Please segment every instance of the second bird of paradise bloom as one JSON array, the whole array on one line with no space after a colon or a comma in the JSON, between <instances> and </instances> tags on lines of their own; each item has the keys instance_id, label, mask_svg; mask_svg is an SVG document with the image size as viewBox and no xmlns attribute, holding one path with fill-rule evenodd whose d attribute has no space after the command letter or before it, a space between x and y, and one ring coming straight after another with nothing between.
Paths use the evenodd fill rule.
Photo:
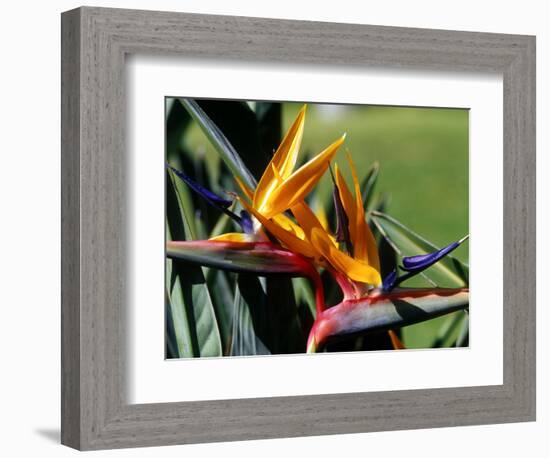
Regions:
<instances>
[{"instance_id":1,"label":"second bird of paradise bloom","mask_svg":"<svg viewBox=\"0 0 550 458\"><path fill-rule=\"evenodd\" d=\"M331 174L334 186L334 200L338 224L337 234L333 234L322 217L316 215L304 199L329 169L332 161L345 139L345 133L302 166L295 170L304 130L306 108L304 104L263 173L254 190L236 178L243 195L237 198L244 209L239 217L228 208L233 202L221 198L193 182L180 171L171 169L192 188L211 203L232 216L245 231L241 233L227 233L202 242L169 241L167 255L239 271L247 269L262 274L281 272L309 277L315 285L317 315L308 340L308 351L312 352L353 315L354 301L361 299L373 304L389 296L405 298L434 296L434 290L392 291L400 281L424 270L456 248L465 238L433 253L404 259L404 265L410 267L406 276L400 277L394 271L382 282L379 256L376 240L365 218L365 211L356 169L349 153L347 157L353 184L353 193L346 183L337 164ZM328 270L342 290L347 313L343 317L335 313L336 306L326 310L322 288L317 268ZM404 348L394 332L389 331L394 348ZM456 292L449 289L448 294L468 295L467 288ZM438 298L445 297L446 291L438 291Z\"/></svg>"}]
</instances>

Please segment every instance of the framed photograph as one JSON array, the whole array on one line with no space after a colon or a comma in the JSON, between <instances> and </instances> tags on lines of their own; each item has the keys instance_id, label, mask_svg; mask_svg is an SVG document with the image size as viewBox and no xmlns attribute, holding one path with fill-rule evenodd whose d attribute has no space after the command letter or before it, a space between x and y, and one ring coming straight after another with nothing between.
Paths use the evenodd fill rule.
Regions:
<instances>
[{"instance_id":1,"label":"framed photograph","mask_svg":"<svg viewBox=\"0 0 550 458\"><path fill-rule=\"evenodd\" d=\"M468 252L455 251L468 240L468 144L469 110L463 109L426 108L166 97L166 210L167 256L165 276L166 290L166 358L243 356L423 348L467 347L469 338L469 283ZM452 240L440 249L386 212L391 208L405 220L425 226L421 233ZM387 179L381 184L393 192L376 192L380 170L387 169ZM226 153L235 154L239 162L225 161ZM235 153L215 139L224 137ZM196 288L197 299L185 292ZM435 318L451 313L443 321Z\"/></svg>"},{"instance_id":2,"label":"framed photograph","mask_svg":"<svg viewBox=\"0 0 550 458\"><path fill-rule=\"evenodd\" d=\"M535 37L526 36L83 7L62 14L62 443L81 450L302 436L535 420Z\"/></svg>"}]
</instances>

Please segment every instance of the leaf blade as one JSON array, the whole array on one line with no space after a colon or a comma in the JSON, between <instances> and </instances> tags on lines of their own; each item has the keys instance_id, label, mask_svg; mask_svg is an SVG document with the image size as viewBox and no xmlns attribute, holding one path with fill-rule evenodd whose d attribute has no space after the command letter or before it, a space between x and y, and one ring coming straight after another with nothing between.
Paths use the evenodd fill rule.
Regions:
<instances>
[{"instance_id":1,"label":"leaf blade","mask_svg":"<svg viewBox=\"0 0 550 458\"><path fill-rule=\"evenodd\" d=\"M186 108L193 119L197 122L220 156L229 169L233 173L244 183L251 189L255 189L256 185L256 180L235 149L223 133L204 111L194 99L179 99L182 104Z\"/></svg>"},{"instance_id":2,"label":"leaf blade","mask_svg":"<svg viewBox=\"0 0 550 458\"><path fill-rule=\"evenodd\" d=\"M256 332L252 315L251 307L245 295L242 294L239 285L237 281L235 289L234 312L232 338L230 356L237 356L267 355L271 353ZM260 279L252 279L252 282L248 282L247 288L255 287L256 306L260 306L263 310L267 305L266 291L262 289Z\"/></svg>"},{"instance_id":3,"label":"leaf blade","mask_svg":"<svg viewBox=\"0 0 550 458\"><path fill-rule=\"evenodd\" d=\"M221 338L211 297L201 267L166 258L165 269L167 300L167 305L170 309L175 341L170 343L172 348L177 349L177 357L184 358L214 356L222 356ZM172 208L166 227L166 238L170 241L174 231L178 232L178 237L187 238L192 238L192 230L187 218L188 209L184 208L186 203L177 197L178 191L171 178L167 183L167 207Z\"/></svg>"},{"instance_id":4,"label":"leaf blade","mask_svg":"<svg viewBox=\"0 0 550 458\"><path fill-rule=\"evenodd\" d=\"M378 177L379 173L379 162L374 162L369 169L366 174L361 184L361 193L363 202L366 209L371 209L374 201L374 191Z\"/></svg>"}]
</instances>

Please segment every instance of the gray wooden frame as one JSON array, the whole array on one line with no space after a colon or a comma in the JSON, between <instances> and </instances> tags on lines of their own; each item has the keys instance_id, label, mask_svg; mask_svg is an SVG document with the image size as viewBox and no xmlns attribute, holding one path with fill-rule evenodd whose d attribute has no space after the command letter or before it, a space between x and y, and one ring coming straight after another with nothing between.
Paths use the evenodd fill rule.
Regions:
<instances>
[{"instance_id":1,"label":"gray wooden frame","mask_svg":"<svg viewBox=\"0 0 550 458\"><path fill-rule=\"evenodd\" d=\"M96 449L299 436L526 421L535 420L535 37L526 36L280 20L82 7L62 14L62 443L78 449ZM125 55L146 53L287 63L398 67L454 71L495 72L504 76L504 370L503 385L437 389L135 405L128 404L125 395L125 309L126 304L125 227L126 178L125 121Z\"/></svg>"}]
</instances>

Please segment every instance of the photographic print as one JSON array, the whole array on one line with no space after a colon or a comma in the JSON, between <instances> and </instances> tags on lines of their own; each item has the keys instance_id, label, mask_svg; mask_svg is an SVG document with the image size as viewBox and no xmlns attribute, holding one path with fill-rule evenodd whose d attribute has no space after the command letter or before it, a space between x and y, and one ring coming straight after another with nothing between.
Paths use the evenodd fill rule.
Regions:
<instances>
[{"instance_id":1,"label":"photographic print","mask_svg":"<svg viewBox=\"0 0 550 458\"><path fill-rule=\"evenodd\" d=\"M468 238L469 234L469 111L465 109L206 99L165 97L165 143L166 183L165 206L166 249L165 270L165 354L167 359L445 348L469 346Z\"/></svg>"}]
</instances>

